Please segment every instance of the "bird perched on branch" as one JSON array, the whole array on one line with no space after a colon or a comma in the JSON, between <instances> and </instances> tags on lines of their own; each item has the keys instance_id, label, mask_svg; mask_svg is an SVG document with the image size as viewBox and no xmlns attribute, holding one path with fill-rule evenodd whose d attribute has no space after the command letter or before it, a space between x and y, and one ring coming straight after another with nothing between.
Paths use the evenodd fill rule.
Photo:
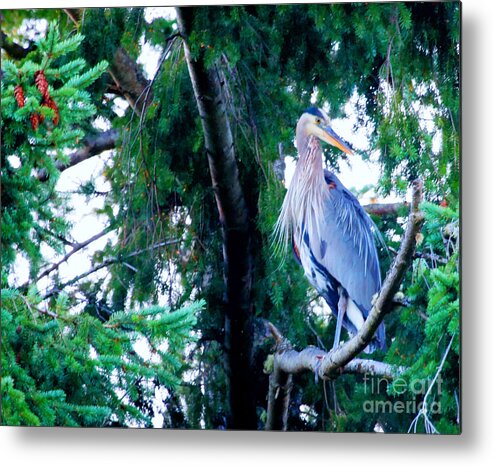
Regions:
<instances>
[{"instance_id":1,"label":"bird perched on branch","mask_svg":"<svg viewBox=\"0 0 493 466\"><path fill-rule=\"evenodd\" d=\"M348 154L352 154L351 147L335 133L325 111L312 106L303 113L296 126L296 143L299 157L293 177L285 198L275 230L277 237L286 248L291 242L294 253L312 286L321 294L337 319L334 348L339 345L342 325L352 334L356 334L371 310L373 296L380 291L381 283L379 263L373 235L374 225L354 195L346 189L337 177L323 167L321 139ZM372 351L377 348L385 349L385 330L382 322L367 350Z\"/></svg>"}]
</instances>

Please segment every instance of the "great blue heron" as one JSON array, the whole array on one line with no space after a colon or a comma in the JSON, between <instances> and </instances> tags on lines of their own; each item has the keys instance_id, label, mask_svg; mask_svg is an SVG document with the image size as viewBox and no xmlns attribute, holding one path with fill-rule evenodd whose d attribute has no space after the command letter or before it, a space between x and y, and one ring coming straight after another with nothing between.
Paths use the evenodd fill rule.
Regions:
<instances>
[{"instance_id":1,"label":"great blue heron","mask_svg":"<svg viewBox=\"0 0 493 466\"><path fill-rule=\"evenodd\" d=\"M373 223L354 195L344 187L336 175L323 168L322 151L319 139L331 144L348 154L352 153L351 148L332 130L327 114L319 108L310 107L301 115L296 128L296 142L299 158L276 225L276 232L283 244L288 247L290 240L297 260L301 264L310 283L322 295L337 319L333 348L339 345L342 325L354 335L362 325L372 307L372 297L380 291L381 283L379 263L373 236ZM382 322L367 351L385 347L385 330Z\"/></svg>"}]
</instances>

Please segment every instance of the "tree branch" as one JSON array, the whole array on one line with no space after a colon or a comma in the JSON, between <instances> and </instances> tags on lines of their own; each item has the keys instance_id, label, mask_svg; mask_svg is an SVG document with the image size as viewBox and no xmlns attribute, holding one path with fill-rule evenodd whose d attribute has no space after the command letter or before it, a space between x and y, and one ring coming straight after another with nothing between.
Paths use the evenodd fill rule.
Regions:
<instances>
[{"instance_id":1,"label":"tree branch","mask_svg":"<svg viewBox=\"0 0 493 466\"><path fill-rule=\"evenodd\" d=\"M30 43L29 46L25 48L18 44L9 40L8 36L4 32L0 30L0 42L1 46L7 53L10 57L16 60L20 60L24 58L32 51L36 49L36 45L34 43Z\"/></svg>"},{"instance_id":2,"label":"tree branch","mask_svg":"<svg viewBox=\"0 0 493 466\"><path fill-rule=\"evenodd\" d=\"M293 349L289 341L282 336L280 332L273 324L269 322L268 326L276 341L276 349L275 362L278 369L288 373L295 374L309 370L313 372L317 375L324 375L319 373L322 362L330 353L313 346L308 347L299 352ZM374 360L354 358L344 366L340 368L340 373L356 373L376 375L391 378L402 372L406 368L400 367Z\"/></svg>"},{"instance_id":3,"label":"tree branch","mask_svg":"<svg viewBox=\"0 0 493 466\"><path fill-rule=\"evenodd\" d=\"M74 8L64 8L63 10L74 24L77 27L79 27L79 23L80 15L81 14L80 9Z\"/></svg>"},{"instance_id":4,"label":"tree branch","mask_svg":"<svg viewBox=\"0 0 493 466\"><path fill-rule=\"evenodd\" d=\"M107 234L115 228L112 227L108 227L103 230L85 241L81 243L77 243L72 247L71 251L66 254L63 258L42 272L35 280L36 282L48 275L56 269L60 267L61 264L65 262L74 254L87 246L98 239Z\"/></svg>"},{"instance_id":5,"label":"tree branch","mask_svg":"<svg viewBox=\"0 0 493 466\"><path fill-rule=\"evenodd\" d=\"M405 208L408 209L409 205L406 201L401 203L387 203L389 204L381 203L377 203L364 205L363 207L368 214L379 216L396 216L399 212Z\"/></svg>"},{"instance_id":6,"label":"tree branch","mask_svg":"<svg viewBox=\"0 0 493 466\"><path fill-rule=\"evenodd\" d=\"M286 431L288 426L287 424L289 408L290 396L292 388L292 374L283 371L276 365L273 370L273 372L269 378L268 406L267 419L265 429L269 431L276 430Z\"/></svg>"},{"instance_id":7,"label":"tree branch","mask_svg":"<svg viewBox=\"0 0 493 466\"><path fill-rule=\"evenodd\" d=\"M52 290L46 293L41 299L45 300L55 295L65 288L74 284L86 277L104 268L117 263L123 263L128 259L136 256L148 251L160 248L166 246L179 243L183 239L174 239L172 240L165 241L149 246L149 247L137 250L123 257L110 258L96 265L87 271L63 283L55 285Z\"/></svg>"},{"instance_id":8,"label":"tree branch","mask_svg":"<svg viewBox=\"0 0 493 466\"><path fill-rule=\"evenodd\" d=\"M152 90L149 82L144 76L138 65L127 53L121 46L115 52L109 73L114 81L119 92L123 94L130 105L135 112L140 115L150 99L152 101Z\"/></svg>"},{"instance_id":9,"label":"tree branch","mask_svg":"<svg viewBox=\"0 0 493 466\"><path fill-rule=\"evenodd\" d=\"M152 93L149 86L149 82L144 76L137 62L131 58L123 47L118 47L112 59L111 65L108 71L114 82L114 86L111 86L108 91L117 95L124 97L135 112L140 115L148 100L152 98ZM81 9L73 8L62 9L78 29L80 23L81 13Z\"/></svg>"},{"instance_id":10,"label":"tree branch","mask_svg":"<svg viewBox=\"0 0 493 466\"><path fill-rule=\"evenodd\" d=\"M98 155L106 150L109 150L115 148L119 137L119 131L115 129L113 129L88 137L84 141L84 146L69 155L69 161L65 163L57 163L57 169L61 172L94 156ZM45 169L39 171L37 177L41 182L45 182L50 178Z\"/></svg>"}]
</instances>

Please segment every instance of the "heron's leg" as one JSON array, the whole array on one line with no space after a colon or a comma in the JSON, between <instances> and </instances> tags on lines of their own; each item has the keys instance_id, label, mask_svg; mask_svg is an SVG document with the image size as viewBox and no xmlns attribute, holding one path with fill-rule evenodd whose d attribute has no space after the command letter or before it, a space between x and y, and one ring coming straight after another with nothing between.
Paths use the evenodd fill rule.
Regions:
<instances>
[{"instance_id":1,"label":"heron's leg","mask_svg":"<svg viewBox=\"0 0 493 466\"><path fill-rule=\"evenodd\" d=\"M341 287L339 287L339 291L338 312L337 317L335 337L334 338L333 349L337 348L339 345L342 327L343 319L347 309L348 297L346 291Z\"/></svg>"}]
</instances>

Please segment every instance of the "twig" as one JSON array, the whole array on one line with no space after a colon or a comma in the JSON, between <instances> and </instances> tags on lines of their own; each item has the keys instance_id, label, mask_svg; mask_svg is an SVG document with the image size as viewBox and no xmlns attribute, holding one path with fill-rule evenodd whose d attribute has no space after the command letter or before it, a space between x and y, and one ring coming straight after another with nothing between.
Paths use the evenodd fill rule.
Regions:
<instances>
[{"instance_id":1,"label":"twig","mask_svg":"<svg viewBox=\"0 0 493 466\"><path fill-rule=\"evenodd\" d=\"M427 399L430 394L433 387L443 367L455 337L455 332L451 338L446 350L442 358L441 362L433 379L428 388L423 401L422 406L416 416L413 420L408 430L408 434L412 430L415 434L417 430L417 425L420 418L423 417L425 426L426 433L439 434L439 431L435 427L431 421L428 416L428 406Z\"/></svg>"},{"instance_id":2,"label":"twig","mask_svg":"<svg viewBox=\"0 0 493 466\"><path fill-rule=\"evenodd\" d=\"M110 258L93 267L89 270L61 284L55 285L54 288L43 296L41 300L45 300L51 297L63 289L74 284L84 278L96 272L101 269L117 263L121 263L132 257L134 257L145 252L181 242L181 239L176 239L158 243L146 248L135 251L123 257Z\"/></svg>"},{"instance_id":3,"label":"twig","mask_svg":"<svg viewBox=\"0 0 493 466\"><path fill-rule=\"evenodd\" d=\"M414 257L419 259L428 260L436 262L443 264L447 264L448 260L445 258L433 253L427 253L419 251L416 251Z\"/></svg>"},{"instance_id":4,"label":"twig","mask_svg":"<svg viewBox=\"0 0 493 466\"><path fill-rule=\"evenodd\" d=\"M61 264L65 262L74 254L108 233L113 230L113 227L108 227L103 230L85 241L81 243L77 243L73 245L72 250L68 253L60 260L41 273L34 281L38 282L40 280L51 273L51 272L60 267ZM22 285L26 286L27 284Z\"/></svg>"}]
</instances>

